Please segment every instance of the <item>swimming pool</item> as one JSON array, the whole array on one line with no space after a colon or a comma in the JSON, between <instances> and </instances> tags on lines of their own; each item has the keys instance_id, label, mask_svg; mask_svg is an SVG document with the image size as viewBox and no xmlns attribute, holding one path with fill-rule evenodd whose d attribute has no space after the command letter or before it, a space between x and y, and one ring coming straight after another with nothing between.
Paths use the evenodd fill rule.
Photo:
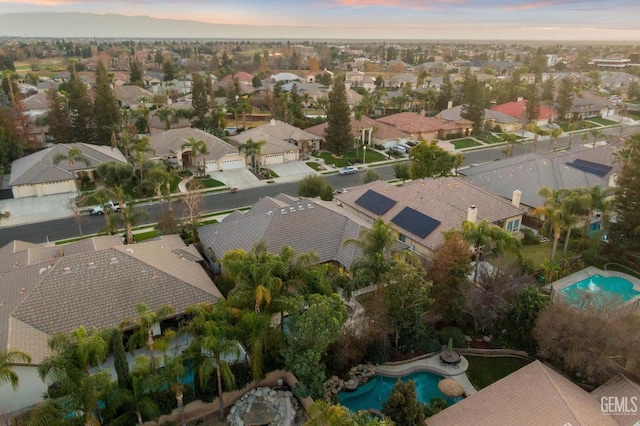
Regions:
<instances>
[{"instance_id":1,"label":"swimming pool","mask_svg":"<svg viewBox=\"0 0 640 426\"><path fill-rule=\"evenodd\" d=\"M386 402L398 378L396 377L388 377L377 375L367 383L361 385L353 392L340 391L338 395L338 402L353 412L363 410L375 409L381 411L383 402ZM410 374L400 378L405 382L412 380L416 383L416 390L418 400L426 404L434 397L440 397L445 399L450 405L460 400L462 397L454 398L447 397L439 390L437 385L443 377L434 373L422 371Z\"/></svg>"},{"instance_id":2,"label":"swimming pool","mask_svg":"<svg viewBox=\"0 0 640 426\"><path fill-rule=\"evenodd\" d=\"M620 277L606 277L596 274L583 280L568 286L559 291L565 295L567 301L573 304L579 304L582 298L586 296L595 297L612 300L616 299L622 303L626 302L640 295L640 292L633 290L634 286L632 282Z\"/></svg>"}]
</instances>

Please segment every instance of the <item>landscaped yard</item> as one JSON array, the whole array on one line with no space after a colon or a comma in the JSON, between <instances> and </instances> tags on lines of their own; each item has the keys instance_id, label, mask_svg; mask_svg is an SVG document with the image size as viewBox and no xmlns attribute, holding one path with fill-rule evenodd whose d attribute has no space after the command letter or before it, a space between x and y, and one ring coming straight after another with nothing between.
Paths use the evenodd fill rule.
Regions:
<instances>
[{"instance_id":1,"label":"landscaped yard","mask_svg":"<svg viewBox=\"0 0 640 426\"><path fill-rule=\"evenodd\" d=\"M359 159L362 164L364 150L359 150L357 151L352 151L344 152L341 157L335 157L331 152L322 152L317 155L324 160L326 165L334 165L337 167L344 167L350 165L349 159ZM367 150L366 155L366 163L371 163L386 160L385 156L376 151L371 150Z\"/></svg>"},{"instance_id":2,"label":"landscaped yard","mask_svg":"<svg viewBox=\"0 0 640 426\"><path fill-rule=\"evenodd\" d=\"M208 177L204 178L197 178L193 180L196 180L202 184L204 188L212 188L216 187L225 186L225 184L224 183L214 179ZM189 186L189 183L187 183L187 190Z\"/></svg>"},{"instance_id":3,"label":"landscaped yard","mask_svg":"<svg viewBox=\"0 0 640 426\"><path fill-rule=\"evenodd\" d=\"M468 148L477 146L481 146L482 145L478 142L470 138L463 138L465 139L460 139L451 141L451 142L454 146L457 149Z\"/></svg>"},{"instance_id":4,"label":"landscaped yard","mask_svg":"<svg viewBox=\"0 0 640 426\"><path fill-rule=\"evenodd\" d=\"M463 355L469 361L469 367L466 373L473 386L478 390L482 389L514 372L530 363L528 360L516 357L487 357L471 355Z\"/></svg>"},{"instance_id":5,"label":"landscaped yard","mask_svg":"<svg viewBox=\"0 0 640 426\"><path fill-rule=\"evenodd\" d=\"M481 135L476 135L475 137L480 140L486 143L491 144L504 142L502 139L488 132L486 132Z\"/></svg>"},{"instance_id":6,"label":"landscaped yard","mask_svg":"<svg viewBox=\"0 0 640 426\"><path fill-rule=\"evenodd\" d=\"M593 123L589 123L588 121L577 121L576 123L575 121L576 127L577 128L573 131L576 131L594 128L599 126ZM569 127L569 122L562 122L564 123L560 123L560 126L564 133L565 132L569 132L568 125ZM593 119L588 119L591 120Z\"/></svg>"},{"instance_id":7,"label":"landscaped yard","mask_svg":"<svg viewBox=\"0 0 640 426\"><path fill-rule=\"evenodd\" d=\"M619 124L618 122L610 120L600 117L594 117L587 120L601 125L602 125L606 126Z\"/></svg>"},{"instance_id":8,"label":"landscaped yard","mask_svg":"<svg viewBox=\"0 0 640 426\"><path fill-rule=\"evenodd\" d=\"M316 171L318 171L322 170L321 165L318 163L314 161L312 161L304 163L311 168Z\"/></svg>"}]
</instances>

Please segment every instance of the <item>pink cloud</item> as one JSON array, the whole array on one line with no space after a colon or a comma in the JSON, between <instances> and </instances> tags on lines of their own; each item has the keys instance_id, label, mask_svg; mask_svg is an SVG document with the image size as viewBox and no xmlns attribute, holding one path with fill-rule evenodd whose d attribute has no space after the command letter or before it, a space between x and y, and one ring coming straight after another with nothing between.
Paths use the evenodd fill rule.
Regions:
<instances>
[{"instance_id":1,"label":"pink cloud","mask_svg":"<svg viewBox=\"0 0 640 426\"><path fill-rule=\"evenodd\" d=\"M545 2L531 3L519 5L505 6L502 7L503 10L508 10L512 11L519 10L524 10L537 9L555 5L558 2L552 1L549 1Z\"/></svg>"},{"instance_id":2,"label":"pink cloud","mask_svg":"<svg viewBox=\"0 0 640 426\"><path fill-rule=\"evenodd\" d=\"M464 0L388 0L334 0L334 3L345 6L358 7L381 6L398 7L402 7L414 9L425 9L430 6L434 6L442 4L463 4L467 2Z\"/></svg>"}]
</instances>

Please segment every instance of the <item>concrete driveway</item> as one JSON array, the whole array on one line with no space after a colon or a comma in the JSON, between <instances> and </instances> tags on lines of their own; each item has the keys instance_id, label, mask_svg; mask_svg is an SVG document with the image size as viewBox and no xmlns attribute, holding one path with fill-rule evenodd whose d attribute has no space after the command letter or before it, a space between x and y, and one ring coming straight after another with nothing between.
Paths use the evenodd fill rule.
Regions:
<instances>
[{"instance_id":1,"label":"concrete driveway","mask_svg":"<svg viewBox=\"0 0 640 426\"><path fill-rule=\"evenodd\" d=\"M73 193L68 193L64 194L50 195L47 196L0 200L0 211L11 213L9 218L3 218L0 222L0 227L19 225L36 222L65 218L73 215L70 204L77 194Z\"/></svg>"},{"instance_id":2,"label":"concrete driveway","mask_svg":"<svg viewBox=\"0 0 640 426\"><path fill-rule=\"evenodd\" d=\"M293 177L297 177L301 178L309 174L316 173L313 169L306 165L304 161L295 161L291 162L277 164L273 164L268 166L267 167L277 174L280 178Z\"/></svg>"},{"instance_id":3,"label":"concrete driveway","mask_svg":"<svg viewBox=\"0 0 640 426\"><path fill-rule=\"evenodd\" d=\"M212 178L224 183L226 185L230 187L236 187L241 189L259 186L261 185L260 180L249 170L245 168L241 168L237 169L234 169L222 171L210 172L209 175Z\"/></svg>"}]
</instances>

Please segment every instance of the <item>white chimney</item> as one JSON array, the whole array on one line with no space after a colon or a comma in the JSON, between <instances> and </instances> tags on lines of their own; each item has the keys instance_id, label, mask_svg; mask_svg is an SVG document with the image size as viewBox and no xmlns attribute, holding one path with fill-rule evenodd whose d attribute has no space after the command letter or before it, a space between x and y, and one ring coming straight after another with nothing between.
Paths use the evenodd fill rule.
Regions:
<instances>
[{"instance_id":1,"label":"white chimney","mask_svg":"<svg viewBox=\"0 0 640 426\"><path fill-rule=\"evenodd\" d=\"M476 223L477 215L477 209L475 205L473 205L468 208L467 221L475 224Z\"/></svg>"},{"instance_id":2,"label":"white chimney","mask_svg":"<svg viewBox=\"0 0 640 426\"><path fill-rule=\"evenodd\" d=\"M270 121L270 125L273 126L277 125L276 124L276 120L275 119L271 119Z\"/></svg>"},{"instance_id":3,"label":"white chimney","mask_svg":"<svg viewBox=\"0 0 640 426\"><path fill-rule=\"evenodd\" d=\"M447 109L451 109L453 105L453 101L451 100L449 100L447 104Z\"/></svg>"},{"instance_id":4,"label":"white chimney","mask_svg":"<svg viewBox=\"0 0 640 426\"><path fill-rule=\"evenodd\" d=\"M612 188L616 188L617 186L617 175L618 174L614 173L609 177L608 184L608 186Z\"/></svg>"},{"instance_id":5,"label":"white chimney","mask_svg":"<svg viewBox=\"0 0 640 426\"><path fill-rule=\"evenodd\" d=\"M522 192L519 190L517 189L513 191L511 203L514 206L518 208L520 208L521 198Z\"/></svg>"}]
</instances>

